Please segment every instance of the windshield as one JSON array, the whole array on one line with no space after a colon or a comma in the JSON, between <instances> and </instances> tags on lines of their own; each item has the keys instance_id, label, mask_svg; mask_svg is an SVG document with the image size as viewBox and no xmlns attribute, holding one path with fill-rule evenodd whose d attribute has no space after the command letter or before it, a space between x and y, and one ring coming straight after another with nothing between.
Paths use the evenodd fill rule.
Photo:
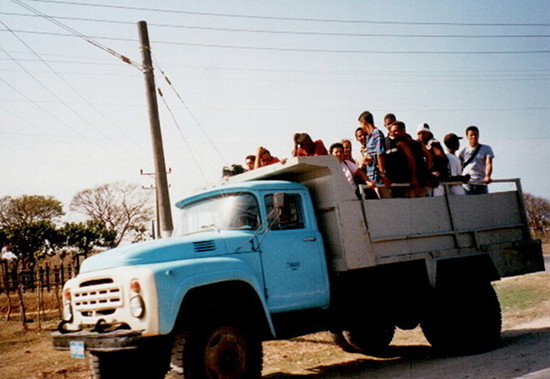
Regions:
<instances>
[{"instance_id":1,"label":"windshield","mask_svg":"<svg viewBox=\"0 0 550 379\"><path fill-rule=\"evenodd\" d=\"M180 214L181 215L179 233L181 235L207 230L242 229L254 230L258 228L259 222L258 204L254 196L248 193L239 193L235 194L225 194L221 196L210 198L190 204L182 208Z\"/></svg>"}]
</instances>

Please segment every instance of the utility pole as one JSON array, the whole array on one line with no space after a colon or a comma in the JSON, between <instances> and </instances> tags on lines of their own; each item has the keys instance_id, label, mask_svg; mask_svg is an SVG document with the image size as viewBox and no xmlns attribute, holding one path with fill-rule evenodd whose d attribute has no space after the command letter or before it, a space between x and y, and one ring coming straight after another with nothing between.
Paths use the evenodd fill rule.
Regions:
<instances>
[{"instance_id":1,"label":"utility pole","mask_svg":"<svg viewBox=\"0 0 550 379\"><path fill-rule=\"evenodd\" d=\"M159 210L160 232L161 238L169 237L173 231L173 224L171 212L163 145L157 101L150 46L146 21L140 21L138 24L141 46L143 66L149 114L149 120L152 139L155 168L155 177L157 202Z\"/></svg>"},{"instance_id":2,"label":"utility pole","mask_svg":"<svg viewBox=\"0 0 550 379\"><path fill-rule=\"evenodd\" d=\"M155 221L152 222L152 237L155 239L161 238L160 233L161 228L160 225L160 218L159 214L160 212L160 208L158 200L158 196L156 196L156 204L155 208L156 212L156 216ZM156 173L145 172L142 168L139 173L142 175L146 175L155 178ZM141 186L145 190L155 190L155 194L157 187L151 184L149 187ZM166 174L171 174L171 168L169 168ZM170 185L167 186L170 187Z\"/></svg>"}]
</instances>

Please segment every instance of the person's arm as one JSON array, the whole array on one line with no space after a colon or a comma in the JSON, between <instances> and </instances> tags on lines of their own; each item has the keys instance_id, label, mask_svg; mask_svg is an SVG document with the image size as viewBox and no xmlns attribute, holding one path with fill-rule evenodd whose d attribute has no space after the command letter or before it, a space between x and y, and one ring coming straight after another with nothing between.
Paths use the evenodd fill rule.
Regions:
<instances>
[{"instance_id":1,"label":"person's arm","mask_svg":"<svg viewBox=\"0 0 550 379\"><path fill-rule=\"evenodd\" d=\"M486 165L484 182L489 183L493 182L492 181L491 174L492 176L493 168L493 158L489 156L487 156L486 159Z\"/></svg>"},{"instance_id":2,"label":"person's arm","mask_svg":"<svg viewBox=\"0 0 550 379\"><path fill-rule=\"evenodd\" d=\"M413 153L408 143L402 141L398 143L398 146L401 150L405 156L407 161L407 165L410 173L410 184L412 188L418 187L417 175L416 170L416 165Z\"/></svg>"},{"instance_id":3,"label":"person's arm","mask_svg":"<svg viewBox=\"0 0 550 379\"><path fill-rule=\"evenodd\" d=\"M258 147L255 161L254 165L254 169L257 169L262 166L261 161L261 157L263 153L264 149L261 145L260 147Z\"/></svg>"},{"instance_id":4,"label":"person's arm","mask_svg":"<svg viewBox=\"0 0 550 379\"><path fill-rule=\"evenodd\" d=\"M385 165L385 155L383 154L378 154L377 157L378 168L381 175L380 178L385 187L389 189L391 188L391 181L385 176L386 172Z\"/></svg>"},{"instance_id":5,"label":"person's arm","mask_svg":"<svg viewBox=\"0 0 550 379\"><path fill-rule=\"evenodd\" d=\"M431 171L432 170L433 160L432 155L425 145L421 143L422 151L423 154L426 160L426 164L428 169L428 171Z\"/></svg>"},{"instance_id":6,"label":"person's arm","mask_svg":"<svg viewBox=\"0 0 550 379\"><path fill-rule=\"evenodd\" d=\"M355 171L355 172L353 175L358 177L364 181L367 186L371 188L375 188L376 187L376 183L372 181L370 181L368 177L363 170L359 169Z\"/></svg>"}]
</instances>

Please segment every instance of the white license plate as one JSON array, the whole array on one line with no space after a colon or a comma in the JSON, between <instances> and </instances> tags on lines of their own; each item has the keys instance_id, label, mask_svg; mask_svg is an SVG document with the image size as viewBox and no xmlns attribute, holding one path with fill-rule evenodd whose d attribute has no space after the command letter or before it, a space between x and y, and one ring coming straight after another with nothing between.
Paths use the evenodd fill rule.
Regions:
<instances>
[{"instance_id":1,"label":"white license plate","mask_svg":"<svg viewBox=\"0 0 550 379\"><path fill-rule=\"evenodd\" d=\"M77 358L85 358L85 346L84 342L78 341L70 341L70 352L72 357Z\"/></svg>"}]
</instances>

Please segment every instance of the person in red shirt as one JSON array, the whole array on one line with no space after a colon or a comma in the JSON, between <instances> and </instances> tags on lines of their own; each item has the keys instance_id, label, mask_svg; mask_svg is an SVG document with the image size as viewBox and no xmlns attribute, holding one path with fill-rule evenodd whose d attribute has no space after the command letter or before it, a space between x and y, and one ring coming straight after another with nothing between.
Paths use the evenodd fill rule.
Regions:
<instances>
[{"instance_id":1,"label":"person in red shirt","mask_svg":"<svg viewBox=\"0 0 550 379\"><path fill-rule=\"evenodd\" d=\"M255 161L254 166L255 169L277 163L281 162L280 161L277 157L273 157L267 149L261 146L259 147L258 147Z\"/></svg>"},{"instance_id":2,"label":"person in red shirt","mask_svg":"<svg viewBox=\"0 0 550 379\"><path fill-rule=\"evenodd\" d=\"M328 152L322 141L320 140L313 141L309 134L305 133L296 133L294 136L294 141L295 147L293 151L293 156L309 156L328 155Z\"/></svg>"}]
</instances>

